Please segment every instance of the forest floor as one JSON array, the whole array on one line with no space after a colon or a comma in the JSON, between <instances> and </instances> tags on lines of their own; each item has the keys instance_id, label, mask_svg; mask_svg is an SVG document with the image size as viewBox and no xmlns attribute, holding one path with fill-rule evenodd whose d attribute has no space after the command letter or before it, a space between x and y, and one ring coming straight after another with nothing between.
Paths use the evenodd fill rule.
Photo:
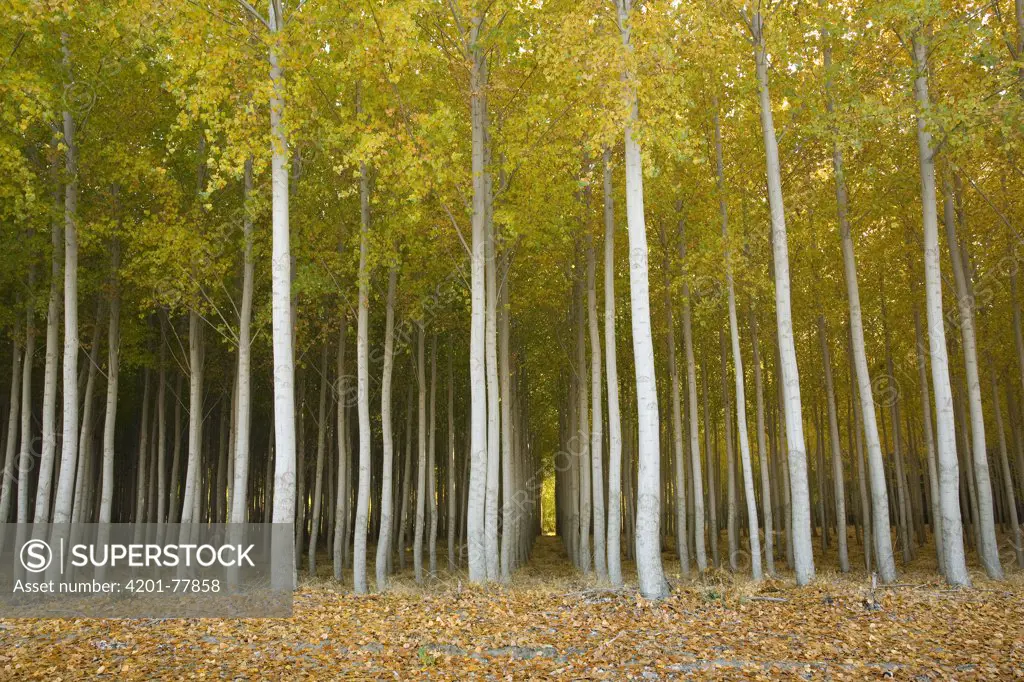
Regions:
<instances>
[{"instance_id":1,"label":"forest floor","mask_svg":"<svg viewBox=\"0 0 1024 682\"><path fill-rule=\"evenodd\" d=\"M295 598L294 616L290 619L214 620L0 620L0 679L34 680L113 679L291 680L296 679L868 679L928 680L975 679L1006 680L1024 678L1024 574L1014 571L1005 582L995 583L972 571L975 588L949 591L920 560L901 571L900 584L873 590L865 573L843 576L821 564L815 583L801 589L785 578L754 583L714 569L699 579L679 579L677 563L665 562L674 593L660 603L643 600L632 585L614 592L574 573L556 537L540 537L532 559L509 586L467 587L457 574L418 588L406 573L394 579L390 593L359 597L328 579L304 580Z\"/></svg>"}]
</instances>

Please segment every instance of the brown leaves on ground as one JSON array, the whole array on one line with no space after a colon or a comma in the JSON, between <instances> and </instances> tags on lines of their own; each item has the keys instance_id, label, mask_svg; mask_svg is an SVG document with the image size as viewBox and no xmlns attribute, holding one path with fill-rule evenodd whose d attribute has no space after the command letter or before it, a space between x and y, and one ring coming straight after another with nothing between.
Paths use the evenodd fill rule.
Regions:
<instances>
[{"instance_id":1,"label":"brown leaves on ground","mask_svg":"<svg viewBox=\"0 0 1024 682\"><path fill-rule=\"evenodd\" d=\"M802 679L1005 680L1024 677L1024 583L1018 574L1003 584L977 581L977 589L950 591L931 575L903 576L905 584L873 590L864 575L821 578L810 587L797 588L783 578L755 583L710 577L675 583L671 598L649 603L629 587L617 592L572 576L554 538L540 538L534 560L509 587L467 588L456 576L427 588L414 588L399 577L390 593L359 597L328 581L312 581L296 593L294 618L274 620L0 620L0 678L24 680L254 679Z\"/></svg>"}]
</instances>

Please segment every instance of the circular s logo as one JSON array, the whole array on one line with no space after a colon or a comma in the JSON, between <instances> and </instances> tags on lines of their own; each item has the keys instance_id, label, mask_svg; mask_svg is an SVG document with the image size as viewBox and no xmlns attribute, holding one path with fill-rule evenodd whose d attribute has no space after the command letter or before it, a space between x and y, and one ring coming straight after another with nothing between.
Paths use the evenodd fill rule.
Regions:
<instances>
[{"instance_id":1,"label":"circular s logo","mask_svg":"<svg viewBox=\"0 0 1024 682\"><path fill-rule=\"evenodd\" d=\"M20 560L22 565L28 572L35 573L39 573L45 571L49 566L52 561L52 552L49 546L45 541L34 539L25 543L22 547L20 553Z\"/></svg>"}]
</instances>

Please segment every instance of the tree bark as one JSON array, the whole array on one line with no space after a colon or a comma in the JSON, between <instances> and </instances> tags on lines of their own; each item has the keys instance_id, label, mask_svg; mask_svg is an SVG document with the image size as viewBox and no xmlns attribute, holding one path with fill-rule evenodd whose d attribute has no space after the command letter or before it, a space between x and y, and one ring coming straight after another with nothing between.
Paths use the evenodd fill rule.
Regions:
<instances>
[{"instance_id":1,"label":"tree bark","mask_svg":"<svg viewBox=\"0 0 1024 682\"><path fill-rule=\"evenodd\" d=\"M959 469L957 460L952 391L950 383L942 301L936 201L935 174L931 135L926 118L930 103L927 81L927 48L920 36L915 36L912 44L915 71L914 92L918 108L917 121L917 136L923 221L926 310L936 421L936 446L938 454L943 560L947 582L953 585L970 585L965 562L959 501ZM881 529L876 521L876 537L882 534Z\"/></svg>"},{"instance_id":2,"label":"tree bark","mask_svg":"<svg viewBox=\"0 0 1024 682\"><path fill-rule=\"evenodd\" d=\"M587 239L587 314L591 354L591 417L590 449L592 469L591 473L594 546L594 564L598 579L603 582L608 580L606 537L602 531L605 527L605 488L603 468L603 449L602 368L600 335L597 315L596 290L596 255L592 237L588 232Z\"/></svg>"},{"instance_id":3,"label":"tree bark","mask_svg":"<svg viewBox=\"0 0 1024 682\"><path fill-rule=\"evenodd\" d=\"M615 231L611 159L611 151L606 147L603 157L603 185L605 237L604 248L604 316L605 356L607 383L609 447L608 472L607 564L610 583L616 588L623 584L621 561L621 491L622 469L622 430L620 413L616 350L615 307L614 236Z\"/></svg>"},{"instance_id":4,"label":"tree bark","mask_svg":"<svg viewBox=\"0 0 1024 682\"><path fill-rule=\"evenodd\" d=\"M472 24L468 46L471 56L470 92L472 140L472 172L471 321L469 362L470 384L470 464L467 507L467 541L469 582L482 584L488 577L485 543L485 530L484 509L486 501L488 458L487 389L485 351L485 308L486 288L485 283L488 199L488 172L485 161L485 148L487 132L487 90L488 78L487 53L481 42L480 31L483 17L476 17Z\"/></svg>"},{"instance_id":5,"label":"tree bark","mask_svg":"<svg viewBox=\"0 0 1024 682\"><path fill-rule=\"evenodd\" d=\"M655 380L655 368L650 318L650 302L641 150L633 132L638 116L638 98L632 75L626 67L623 74L628 87L627 102L629 112L624 131L627 221L630 257L630 291L638 418L639 463L637 476L636 557L639 587L643 596L649 599L659 599L668 595L669 591L662 567L660 543L659 434L658 401ZM632 52L630 32L632 0L616 0L620 36L626 52Z\"/></svg>"},{"instance_id":6,"label":"tree bark","mask_svg":"<svg viewBox=\"0 0 1024 682\"><path fill-rule=\"evenodd\" d=\"M961 256L961 250L956 232L953 198L953 184L948 176L944 180L944 196L943 201L945 230L953 273L964 364L970 422L971 445L979 515L978 520L981 542L979 557L989 578L998 580L1003 578L1003 570L1000 564L993 509L993 496L989 469L978 363L977 343L974 319L974 299Z\"/></svg>"},{"instance_id":7,"label":"tree bark","mask_svg":"<svg viewBox=\"0 0 1024 682\"><path fill-rule=\"evenodd\" d=\"M840 570L845 573L850 571L847 542L847 517L845 495L845 487L835 394L825 320L823 314L819 313L817 320L818 326L819 343L821 348L827 403L833 484L833 492L835 504L837 541Z\"/></svg>"},{"instance_id":8,"label":"tree bark","mask_svg":"<svg viewBox=\"0 0 1024 682\"><path fill-rule=\"evenodd\" d=\"M810 522L810 502L798 372L793 331L790 294L789 259L778 148L773 119L769 89L768 64L762 14L758 12L753 15L752 27L755 45L755 56L762 130L766 156L769 201L771 218L777 328L786 429L787 455L790 483L794 569L797 583L802 586L815 577Z\"/></svg>"},{"instance_id":9,"label":"tree bark","mask_svg":"<svg viewBox=\"0 0 1024 682\"><path fill-rule=\"evenodd\" d=\"M382 487L380 510L380 522L375 564L377 591L387 590L387 563L390 556L393 506L393 491L392 476L394 455L391 404L391 393L394 347L394 313L397 282L397 267L392 267L389 272L386 303L384 352L381 387L382 463L381 483Z\"/></svg>"},{"instance_id":10,"label":"tree bark","mask_svg":"<svg viewBox=\"0 0 1024 682\"><path fill-rule=\"evenodd\" d=\"M425 529L427 446L427 426L426 403L427 390L425 364L425 331L422 325L418 325L417 354L418 420L418 450L415 519L413 552L415 579L418 584L423 584L423 538Z\"/></svg>"},{"instance_id":11,"label":"tree bark","mask_svg":"<svg viewBox=\"0 0 1024 682\"><path fill-rule=\"evenodd\" d=\"M238 524L245 523L247 519L251 415L251 328L254 282L253 241L253 220L249 204L252 191L253 158L249 157L245 162L243 200L244 207L243 226L244 248L242 294L238 341L239 345L237 371L236 430L234 446L234 478L232 487L230 523Z\"/></svg>"},{"instance_id":12,"label":"tree bark","mask_svg":"<svg viewBox=\"0 0 1024 682\"><path fill-rule=\"evenodd\" d=\"M311 523L311 531L308 552L308 568L310 576L316 577L316 555L321 517L327 429L327 410L328 404L327 397L329 386L328 346L325 342L322 350L320 366L320 386L318 402L317 441L317 450L315 466L315 476L313 488Z\"/></svg>"}]
</instances>

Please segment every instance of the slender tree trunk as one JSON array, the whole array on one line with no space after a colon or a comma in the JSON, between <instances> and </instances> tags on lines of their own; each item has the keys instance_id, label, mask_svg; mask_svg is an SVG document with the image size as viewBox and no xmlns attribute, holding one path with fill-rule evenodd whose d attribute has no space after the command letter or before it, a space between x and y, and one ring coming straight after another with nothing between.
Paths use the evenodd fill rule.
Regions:
<instances>
[{"instance_id":1,"label":"slender tree trunk","mask_svg":"<svg viewBox=\"0 0 1024 682\"><path fill-rule=\"evenodd\" d=\"M603 448L602 367L600 334L597 315L596 272L596 256L592 235L587 235L587 315L591 354L591 409L592 413L590 439L591 472L594 548L594 565L598 580L603 582L608 580L606 537L602 531L605 527L605 488L603 466Z\"/></svg>"},{"instance_id":2,"label":"slender tree trunk","mask_svg":"<svg viewBox=\"0 0 1024 682\"><path fill-rule=\"evenodd\" d=\"M291 254L290 250L288 140L284 122L285 107L284 78L279 58L279 37L285 20L279 16L283 3L276 0L269 0L269 27L274 39L269 51L271 93L270 98L270 131L272 142L272 260L271 269L272 291L272 337L274 370L275 466L274 478L273 517L274 524L293 524L296 517L296 464L294 366ZM273 582L277 585L296 585L295 562L274 562ZM290 577L284 574L290 569Z\"/></svg>"},{"instance_id":3,"label":"slender tree trunk","mask_svg":"<svg viewBox=\"0 0 1024 682\"><path fill-rule=\"evenodd\" d=\"M348 515L349 501L347 495L349 471L349 461L347 443L346 411L349 405L348 378L345 372L345 347L348 325L348 319L342 311L336 359L336 415L337 471L335 516L333 550L333 572L335 580L341 581L346 547L346 531L348 524Z\"/></svg>"},{"instance_id":4,"label":"slender tree trunk","mask_svg":"<svg viewBox=\"0 0 1024 682\"><path fill-rule=\"evenodd\" d=\"M989 577L998 580L1003 578L1003 571L1000 564L993 509L992 485L990 478L978 364L973 295L961 255L961 250L956 232L953 197L953 184L947 175L944 182L944 218L947 241L953 272L964 363L970 421L971 445L979 514L978 520L981 542L979 557Z\"/></svg>"},{"instance_id":5,"label":"slender tree trunk","mask_svg":"<svg viewBox=\"0 0 1024 682\"><path fill-rule=\"evenodd\" d=\"M181 501L179 495L179 483L182 425L181 413L182 409L182 375L178 374L174 393L175 399L174 422L174 441L170 473L169 496L169 517L168 522L172 524L178 523L181 513Z\"/></svg>"},{"instance_id":6,"label":"slender tree trunk","mask_svg":"<svg viewBox=\"0 0 1024 682\"><path fill-rule=\"evenodd\" d=\"M413 439L413 423L412 419L414 411L413 394L413 389L410 383L407 389L406 421L404 437L405 443L405 450L402 480L402 498L399 527L398 548L400 569L404 570L408 521L408 514L411 497L412 445Z\"/></svg>"},{"instance_id":7,"label":"slender tree trunk","mask_svg":"<svg viewBox=\"0 0 1024 682\"><path fill-rule=\"evenodd\" d=\"M488 172L485 161L485 149L487 133L487 90L488 78L487 53L480 36L482 17L478 17L472 24L468 46L471 53L470 93L472 128L472 174L473 192L471 272L471 324L469 362L470 382L470 464L467 509L467 534L469 582L482 583L488 578L484 520L488 475L488 459L487 386L485 348L486 306L486 288L485 284L488 200Z\"/></svg>"},{"instance_id":8,"label":"slender tree trunk","mask_svg":"<svg viewBox=\"0 0 1024 682\"><path fill-rule=\"evenodd\" d=\"M391 393L394 347L394 312L397 281L397 268L393 267L389 270L387 295L383 365L381 387L381 423L383 443L382 458L380 521L378 540L376 551L376 582L378 591L387 590L387 562L390 556L393 503L393 488L392 479L394 446L393 441L391 403Z\"/></svg>"},{"instance_id":9,"label":"slender tree trunk","mask_svg":"<svg viewBox=\"0 0 1024 682\"><path fill-rule=\"evenodd\" d=\"M371 432L369 410L369 360L368 356L369 278L369 183L367 165L360 162L360 201L361 211L359 275L359 302L357 320L357 389L359 454L358 459L358 484L355 519L353 561L353 575L354 591L358 594L368 593L366 565L371 466Z\"/></svg>"},{"instance_id":10,"label":"slender tree trunk","mask_svg":"<svg viewBox=\"0 0 1024 682\"><path fill-rule=\"evenodd\" d=\"M793 331L790 294L789 259L778 148L771 106L768 75L768 63L762 14L758 12L753 15L752 29L754 34L756 67L763 138L765 147L772 232L777 328L786 430L787 454L790 483L794 566L797 584L805 585L815 577L810 522L810 502L798 372Z\"/></svg>"},{"instance_id":11,"label":"slender tree trunk","mask_svg":"<svg viewBox=\"0 0 1024 682\"><path fill-rule=\"evenodd\" d=\"M426 493L429 516L429 524L427 528L429 559L429 572L433 578L437 573L437 553L436 549L437 529L437 515L438 511L436 477L436 399L437 373L436 369L437 341L436 335L432 335L431 342L431 366L429 404L429 425L428 436Z\"/></svg>"},{"instance_id":12,"label":"slender tree trunk","mask_svg":"<svg viewBox=\"0 0 1024 682\"><path fill-rule=\"evenodd\" d=\"M457 503L456 488L456 445L454 423L454 385L453 352L449 346L448 359L447 416L448 425L447 472L447 515L446 520L448 563L448 572L453 572L457 569L456 553ZM408 476L403 485L403 510L405 505ZM404 547L400 547L399 551L404 551Z\"/></svg>"},{"instance_id":13,"label":"slender tree trunk","mask_svg":"<svg viewBox=\"0 0 1024 682\"><path fill-rule=\"evenodd\" d=\"M308 552L308 567L310 576L316 577L316 555L321 517L327 429L327 410L328 404L327 397L329 386L328 346L325 342L322 350L320 366L320 388L318 402L317 441L317 450L315 466L315 476L313 488L311 523L311 531Z\"/></svg>"},{"instance_id":14,"label":"slender tree trunk","mask_svg":"<svg viewBox=\"0 0 1024 682\"><path fill-rule=\"evenodd\" d=\"M623 584L621 561L621 491L622 469L622 430L620 413L616 350L615 308L614 235L615 231L611 159L611 150L606 148L603 159L604 239L604 319L605 357L607 381L609 446L608 474L607 564L610 583L617 588Z\"/></svg>"},{"instance_id":15,"label":"slender tree trunk","mask_svg":"<svg viewBox=\"0 0 1024 682\"><path fill-rule=\"evenodd\" d=\"M747 423L743 364L739 341L738 322L728 234L728 210L725 189L724 166L717 97L713 101L713 123L722 237L726 245L724 257L728 300L728 309L735 384L737 424L741 463L747 511L752 575L755 581L763 578L760 550L759 523L757 513ZM730 503L734 510L730 514L730 521L734 526L735 506L731 498ZM730 480L730 498L734 497L734 485ZM730 471L734 474L734 464Z\"/></svg>"},{"instance_id":16,"label":"slender tree trunk","mask_svg":"<svg viewBox=\"0 0 1024 682\"><path fill-rule=\"evenodd\" d=\"M183 543L188 536L188 524L201 522L196 513L196 503L201 492L204 408L205 340L203 322L197 312L193 309L189 313L189 369L190 377L188 445L185 482L180 534Z\"/></svg>"},{"instance_id":17,"label":"slender tree trunk","mask_svg":"<svg viewBox=\"0 0 1024 682\"><path fill-rule=\"evenodd\" d=\"M413 551L415 579L418 584L423 584L423 539L425 527L427 448L427 426L426 403L427 389L425 363L425 331L422 325L418 325L417 356L418 413L418 451L415 520Z\"/></svg>"},{"instance_id":18,"label":"slender tree trunk","mask_svg":"<svg viewBox=\"0 0 1024 682\"><path fill-rule=\"evenodd\" d=\"M919 311L915 303L914 310L915 338L915 347L918 370L918 378L921 394L922 420L928 468L928 483L930 492L932 532L934 539L939 572L945 576L944 555L942 548L941 516L938 474L927 374L927 363L921 327Z\"/></svg>"},{"instance_id":19,"label":"slender tree trunk","mask_svg":"<svg viewBox=\"0 0 1024 682\"><path fill-rule=\"evenodd\" d=\"M108 357L106 407L103 437L100 505L98 519L99 524L111 523L112 511L114 488L114 455L119 375L120 328L121 296L118 282L117 267L119 263L119 250L116 245L112 248L114 264L112 276L113 282L110 301L108 331Z\"/></svg>"},{"instance_id":20,"label":"slender tree trunk","mask_svg":"<svg viewBox=\"0 0 1024 682\"><path fill-rule=\"evenodd\" d=\"M833 491L835 502L837 540L840 570L845 573L850 571L847 542L847 517L845 495L845 487L835 394L825 320L823 314L819 313L817 320L819 341L821 349L827 402L833 483Z\"/></svg>"},{"instance_id":21,"label":"slender tree trunk","mask_svg":"<svg viewBox=\"0 0 1024 682\"><path fill-rule=\"evenodd\" d=\"M143 371L143 394L139 424L139 442L136 455L136 483L134 513L133 520L135 524L133 542L137 544L141 543L143 538L143 529L142 524L145 520L144 514L146 502L147 464L147 458L149 447L150 374L146 367Z\"/></svg>"},{"instance_id":22,"label":"slender tree trunk","mask_svg":"<svg viewBox=\"0 0 1024 682\"><path fill-rule=\"evenodd\" d=\"M53 521L57 523L67 523L71 518L73 490L77 459L77 438L79 434L78 371L78 244L77 221L78 189L79 178L75 121L70 111L66 109L63 113L63 140L65 147L64 248L64 337L62 391L63 405L61 459L61 472L58 481ZM67 34L61 33L62 62L67 88L73 84L70 53Z\"/></svg>"},{"instance_id":23,"label":"slender tree trunk","mask_svg":"<svg viewBox=\"0 0 1024 682\"><path fill-rule=\"evenodd\" d=\"M61 290L60 286L62 247L62 231L60 225L54 221L51 231L51 272L47 319L42 418L42 448L40 453L38 483L35 502L34 523L47 523L50 518L50 495L56 449L56 408L59 317L61 313ZM69 499L60 504L63 512L69 521L73 499ZM65 477L68 486L65 492L69 495L73 493L74 473Z\"/></svg>"},{"instance_id":24,"label":"slender tree trunk","mask_svg":"<svg viewBox=\"0 0 1024 682\"><path fill-rule=\"evenodd\" d=\"M244 176L244 211L243 224L244 250L242 296L238 340L239 344L237 372L236 428L234 458L234 478L232 487L230 523L245 524L248 505L248 487L250 452L251 404L251 348L251 328L254 282L253 239L253 220L249 204L252 191L253 161L251 157L245 161Z\"/></svg>"},{"instance_id":25,"label":"slender tree trunk","mask_svg":"<svg viewBox=\"0 0 1024 682\"><path fill-rule=\"evenodd\" d=\"M1017 564L1019 568L1024 568L1024 543L1022 539L1007 449L1003 420L1001 402L995 369L994 365L990 367L993 398L993 405L995 412L995 421L999 443L1000 462L1006 500L1007 514L1009 525L1009 534L1012 539Z\"/></svg>"},{"instance_id":26,"label":"slender tree trunk","mask_svg":"<svg viewBox=\"0 0 1024 682\"><path fill-rule=\"evenodd\" d=\"M915 71L914 94L918 106L917 123L917 135L923 219L926 310L936 419L936 445L938 454L943 560L947 582L953 585L970 585L970 580L965 563L959 502L959 472L957 460L952 392L950 382L942 303L934 163L931 134L928 128L926 114L930 104L927 81L927 48L919 35L912 41ZM876 521L876 536L882 534Z\"/></svg>"},{"instance_id":27,"label":"slender tree trunk","mask_svg":"<svg viewBox=\"0 0 1024 682\"><path fill-rule=\"evenodd\" d=\"M630 259L630 291L638 418L639 462L637 478L636 559L640 592L648 599L661 599L669 593L662 566L660 544L659 432L658 400L655 381L655 368L650 318L650 305L641 149L632 131L638 120L638 104L636 86L627 67L622 75L628 86L629 115L624 129L627 219ZM621 40L627 52L632 52L631 29L632 0L616 0Z\"/></svg>"},{"instance_id":28,"label":"slender tree trunk","mask_svg":"<svg viewBox=\"0 0 1024 682\"><path fill-rule=\"evenodd\" d=\"M753 370L756 398L756 415L757 443L762 495L762 507L764 519L764 526L766 570L769 576L775 575L774 559L773 498L771 491L770 465L765 437L765 407L758 335L757 313L751 306L748 312L752 346L753 346Z\"/></svg>"},{"instance_id":29,"label":"slender tree trunk","mask_svg":"<svg viewBox=\"0 0 1024 682\"><path fill-rule=\"evenodd\" d=\"M520 512L516 507L518 499L514 492L514 473L515 461L511 417L512 411L510 387L511 376L509 350L510 320L508 268L508 258L502 258L503 279L498 314L499 335L498 342L501 400L502 500L502 531L500 576L503 583L510 582L513 560L513 546L516 540L514 531Z\"/></svg>"},{"instance_id":30,"label":"slender tree trunk","mask_svg":"<svg viewBox=\"0 0 1024 682\"><path fill-rule=\"evenodd\" d=\"M579 523L579 536L578 549L580 560L580 570L584 573L589 573L592 569L592 557L590 539L590 531L592 512L592 484L591 477L592 470L590 450L589 393L589 383L586 379L585 371L586 363L586 344L584 331L585 321L585 306L582 288L582 282L578 280L576 287L576 326L577 419L576 442L578 475Z\"/></svg>"},{"instance_id":31,"label":"slender tree trunk","mask_svg":"<svg viewBox=\"0 0 1024 682\"><path fill-rule=\"evenodd\" d=\"M689 556L687 539L686 516L687 503L686 498L683 434L683 428L681 412L681 392L679 375L676 357L675 328L672 301L669 244L661 231L662 245L664 251L663 274L663 284L665 312L667 323L668 371L670 376L671 406L672 452L676 550L680 561L680 569L683 576L689 576Z\"/></svg>"},{"instance_id":32,"label":"slender tree trunk","mask_svg":"<svg viewBox=\"0 0 1024 682\"><path fill-rule=\"evenodd\" d=\"M15 333L12 346L12 369L9 396L9 404L8 419L4 455L4 466L0 483L0 548L3 547L4 526L10 518L10 512L12 496L12 491L16 478L15 452L18 442L18 432L22 370L21 365L22 359L20 337Z\"/></svg>"}]
</instances>

